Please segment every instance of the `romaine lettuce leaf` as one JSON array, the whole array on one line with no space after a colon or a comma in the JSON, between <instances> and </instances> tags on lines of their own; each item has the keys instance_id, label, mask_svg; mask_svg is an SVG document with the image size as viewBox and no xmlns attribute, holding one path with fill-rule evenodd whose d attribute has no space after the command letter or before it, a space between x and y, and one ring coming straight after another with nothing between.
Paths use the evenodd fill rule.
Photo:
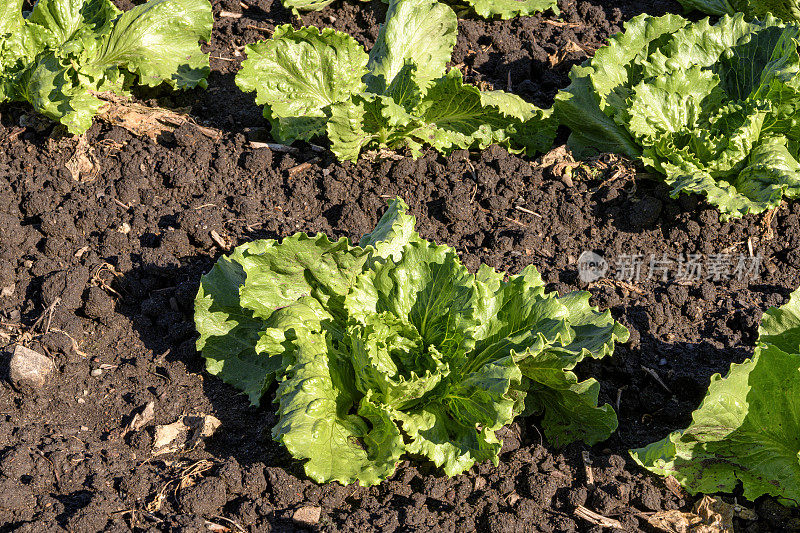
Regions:
<instances>
[{"instance_id":1,"label":"romaine lettuce leaf","mask_svg":"<svg viewBox=\"0 0 800 533\"><path fill-rule=\"evenodd\" d=\"M203 278L196 305L196 325L201 334L198 347L207 361L207 369L245 392L255 404L274 378L279 384L276 394L279 419L272 436L304 463L307 474L314 480L372 485L391 475L404 452L426 457L450 475L461 473L477 461L497 460L502 443L495 433L524 410L542 415L546 435L559 446L580 439L593 443L607 438L616 426L616 416L608 406L597 407L599 386L593 379L580 383L570 370L583 358L610 355L615 342L627 340L627 330L589 305L587 293L560 296L545 293L542 279L532 267L504 282L503 275L484 265L475 276L462 265L453 249L425 241L414 231L414 220L401 200L395 200L375 229L355 246L344 238L332 243L324 234L313 237L299 234L280 241L259 241L236 249Z\"/></svg>"},{"instance_id":2,"label":"romaine lettuce leaf","mask_svg":"<svg viewBox=\"0 0 800 533\"><path fill-rule=\"evenodd\" d=\"M558 120L572 129L569 144L579 158L595 151L614 151L642 161L648 167L662 173L674 196L684 193L700 193L720 209L723 219L775 208L783 197L796 198L800 193L800 168L797 149L800 132L795 118L800 108L800 58L797 47L800 25L786 25L771 16L762 21L746 22L743 16L725 17L712 26L707 19L693 24L674 14L656 18L644 15L627 22L625 32L611 38L608 45L597 52L594 58L571 72L572 84L556 96L555 109Z\"/></svg>"},{"instance_id":3,"label":"romaine lettuce leaf","mask_svg":"<svg viewBox=\"0 0 800 533\"><path fill-rule=\"evenodd\" d=\"M726 377L712 376L708 392L701 405L692 415L693 422L686 430L674 432L663 440L630 452L637 463L660 475L673 475L692 493L732 492L740 482L746 498L753 500L766 494L781 498L784 503L795 506L800 502L800 352L800 291L796 291L785 306L767 311L760 326L758 345L752 358L740 364L732 364Z\"/></svg>"}]
</instances>

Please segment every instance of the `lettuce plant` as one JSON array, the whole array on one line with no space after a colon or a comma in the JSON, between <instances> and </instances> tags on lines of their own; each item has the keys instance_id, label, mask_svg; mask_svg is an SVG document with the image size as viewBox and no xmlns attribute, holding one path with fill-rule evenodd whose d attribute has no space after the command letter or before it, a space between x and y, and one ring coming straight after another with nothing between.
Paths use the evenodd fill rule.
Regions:
<instances>
[{"instance_id":1,"label":"lettuce plant","mask_svg":"<svg viewBox=\"0 0 800 533\"><path fill-rule=\"evenodd\" d=\"M743 13L748 17L763 18L769 13L787 22L800 21L800 2L796 0L679 0L686 10L697 10L712 15L720 16L727 15L733 15L739 12Z\"/></svg>"},{"instance_id":2,"label":"lettuce plant","mask_svg":"<svg viewBox=\"0 0 800 533\"><path fill-rule=\"evenodd\" d=\"M79 134L86 131L103 102L94 93L109 91L124 94L137 77L141 85L156 86L163 83L182 89L205 85L209 73L208 58L200 49L198 41L210 39L213 20L209 0L151 0L124 13L120 12L110 0L39 0L29 14L21 13L22 0L5 0L0 9L0 101L27 101L38 112L65 125L71 133Z\"/></svg>"},{"instance_id":3,"label":"lettuce plant","mask_svg":"<svg viewBox=\"0 0 800 533\"><path fill-rule=\"evenodd\" d=\"M271 434L296 458L304 461L307 475L318 482L376 484L392 474L404 453L427 458L450 475L462 473L477 461L490 460L497 464L501 441L495 433L521 413L541 414L544 434L558 446L580 439L590 444L606 439L618 424L610 405L597 406L599 385L594 379L579 381L572 370L583 358L601 358L612 353L616 341L627 341L628 330L588 304L589 293L577 292L562 296L545 292L541 277L532 266L510 278L484 265L474 275L467 271L452 248L423 240L414 230L415 221L401 200L394 200L374 231L354 245L344 238L333 242L324 235L310 236L300 233L279 242L268 240L247 243L221 259L201 281L194 316L200 336L197 345L206 360L208 371L245 392L256 405L272 383L277 380L278 421Z\"/></svg>"},{"instance_id":4,"label":"lettuce plant","mask_svg":"<svg viewBox=\"0 0 800 533\"><path fill-rule=\"evenodd\" d=\"M549 10L558 16L559 12L556 0L464 0L463 2L455 1L446 1L455 9L465 9L472 12L481 17L489 19L493 18L508 19L520 16L527 16ZM318 11L329 5L334 0L283 0L283 5L296 13L306 11Z\"/></svg>"},{"instance_id":5,"label":"lettuce plant","mask_svg":"<svg viewBox=\"0 0 800 533\"><path fill-rule=\"evenodd\" d=\"M494 142L531 152L544 151L552 144L556 130L549 111L543 111L515 95L499 91L484 91L463 83L460 70L445 71L457 37L457 19L452 9L433 0L396 0L391 3L377 40L369 55L352 37L334 30L305 27L297 30L288 25L279 26L270 39L246 47L247 58L236 78L237 85L246 92L257 91L256 102L265 105L264 114L272 123L272 136L283 143L328 136L332 150L340 160L356 161L362 149L369 147L395 149L407 146L416 158L426 143L441 152L470 147L483 148Z\"/></svg>"},{"instance_id":6,"label":"lettuce plant","mask_svg":"<svg viewBox=\"0 0 800 533\"><path fill-rule=\"evenodd\" d=\"M750 501L767 494L780 498L787 505L797 506L800 502L800 290L793 292L788 303L781 308L772 308L765 313L760 326L758 344L752 357L739 364L732 364L726 378L716 374L712 377L706 398L692 416L693 421L686 430L675 432L659 442L630 452L637 463L660 475L673 475L692 493L732 492L741 481L745 495Z\"/></svg>"},{"instance_id":7,"label":"lettuce plant","mask_svg":"<svg viewBox=\"0 0 800 533\"><path fill-rule=\"evenodd\" d=\"M799 133L797 118L800 111L800 58L797 47L800 25L784 24L770 16L763 21L746 22L741 14L734 17L724 16L713 26L707 19L693 24L676 15L635 17L625 25L625 31L611 38L608 46L598 50L593 59L571 70L572 84L556 96L555 109L559 121L572 129L569 144L579 157L595 151L618 152L641 160L646 166L663 174L675 197L682 192L702 194L720 210L723 218L761 212L778 206L782 197L794 198L800 194Z\"/></svg>"}]
</instances>

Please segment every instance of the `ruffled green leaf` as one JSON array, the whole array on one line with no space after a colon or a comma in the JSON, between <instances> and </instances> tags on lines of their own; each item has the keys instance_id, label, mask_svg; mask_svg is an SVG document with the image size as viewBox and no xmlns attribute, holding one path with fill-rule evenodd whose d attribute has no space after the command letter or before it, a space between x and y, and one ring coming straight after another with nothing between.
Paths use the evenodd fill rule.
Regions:
<instances>
[{"instance_id":1,"label":"ruffled green leaf","mask_svg":"<svg viewBox=\"0 0 800 533\"><path fill-rule=\"evenodd\" d=\"M265 115L273 121L273 136L284 142L290 142L296 139L308 139L325 134L331 105L348 100L354 94L361 92L365 88L361 78L366 71L367 54L355 40L346 34L330 29L319 30L313 27L305 27L295 31L290 24L277 27L271 39L246 46L247 57L236 77L236 84L246 92L257 91L256 104L265 105Z\"/></svg>"},{"instance_id":2,"label":"ruffled green leaf","mask_svg":"<svg viewBox=\"0 0 800 533\"><path fill-rule=\"evenodd\" d=\"M572 332L571 341L563 345L547 348L550 352L558 354L564 364L565 368L571 368L577 363L587 357L594 359L601 359L612 354L616 343L626 343L629 338L629 331L621 324L613 319L609 310L600 313L599 308L589 305L591 294L584 291L575 291L558 298L558 302L566 308L566 320Z\"/></svg>"},{"instance_id":3,"label":"ruffled green leaf","mask_svg":"<svg viewBox=\"0 0 800 533\"><path fill-rule=\"evenodd\" d=\"M349 361L337 357L337 353L329 348L325 333L305 331L298 334L294 351L295 362L287 369L286 374L277 391L276 398L279 403L279 420L273 431L273 438L284 445L296 459L303 460L306 473L310 478L318 482L336 481L347 484L357 481L366 486L376 484L393 473L397 461L404 450L402 438L397 427L382 410L366 397L362 398L359 406L353 387L346 385L352 382L352 368ZM357 414L350 413L357 408Z\"/></svg>"},{"instance_id":4,"label":"ruffled green leaf","mask_svg":"<svg viewBox=\"0 0 800 533\"><path fill-rule=\"evenodd\" d=\"M107 35L111 30L113 22L121 13L110 0L40 0L34 7L27 22L38 26L32 30L40 35L40 39L49 46L58 47L72 40L81 41L93 40L101 36Z\"/></svg>"},{"instance_id":5,"label":"ruffled green leaf","mask_svg":"<svg viewBox=\"0 0 800 533\"><path fill-rule=\"evenodd\" d=\"M391 260L376 266L367 275L359 277L345 301L349 316L363 324L375 313L388 313L401 318L415 327L424 343L435 347L446 356L469 349L473 342L469 332L476 324L472 314L475 297L474 283L470 274L457 258L455 251L448 247L435 245L426 241L415 241L408 244L404 249L402 257L397 263Z\"/></svg>"},{"instance_id":6,"label":"ruffled green leaf","mask_svg":"<svg viewBox=\"0 0 800 533\"><path fill-rule=\"evenodd\" d=\"M560 13L556 0L466 0L466 2L475 12L478 16L489 19L494 18L507 19L514 18L518 16L528 16L549 10L556 15Z\"/></svg>"},{"instance_id":7,"label":"ruffled green leaf","mask_svg":"<svg viewBox=\"0 0 800 533\"><path fill-rule=\"evenodd\" d=\"M520 362L520 370L525 378L525 408L527 413L543 415L542 429L549 442L556 446L563 446L579 440L591 445L605 440L617 429L617 416L609 404L598 407L599 383L591 378L580 383L574 373L565 369L564 361L556 351L550 351L532 355Z\"/></svg>"},{"instance_id":8,"label":"ruffled green leaf","mask_svg":"<svg viewBox=\"0 0 800 533\"><path fill-rule=\"evenodd\" d=\"M362 248L369 246L375 247L375 255L384 258L390 258L395 261L399 261L405 248L408 243L420 240L419 234L415 231L416 220L414 216L409 213L407 204L402 199L398 198L391 201L386 212L379 221L373 231L363 236L359 243Z\"/></svg>"},{"instance_id":9,"label":"ruffled green leaf","mask_svg":"<svg viewBox=\"0 0 800 533\"><path fill-rule=\"evenodd\" d=\"M197 41L210 40L213 19L209 0L151 0L124 13L115 24L111 33L104 42L99 55L93 62L97 65L121 65L127 70L139 76L139 83L154 86L165 83L182 89L207 86L206 79L211 70L208 64L208 54L203 53Z\"/></svg>"},{"instance_id":10,"label":"ruffled green leaf","mask_svg":"<svg viewBox=\"0 0 800 533\"><path fill-rule=\"evenodd\" d=\"M800 5L797 0L682 0L678 0L687 11L696 10L715 16L732 15L739 11L749 17L762 18L769 13L787 22L793 22L800 21Z\"/></svg>"},{"instance_id":11,"label":"ruffled green leaf","mask_svg":"<svg viewBox=\"0 0 800 533\"><path fill-rule=\"evenodd\" d=\"M387 13L385 22L381 25L376 43L369 55L368 73L365 78L369 91L383 95L408 61L412 61L416 68L415 76L416 85L424 92L432 80L444 75L446 65L449 61L456 42L458 26L456 15L451 8L434 0L392 0Z\"/></svg>"},{"instance_id":12,"label":"ruffled green leaf","mask_svg":"<svg viewBox=\"0 0 800 533\"><path fill-rule=\"evenodd\" d=\"M243 391L254 405L258 405L262 395L272 381L274 374L278 369L277 361L257 356L256 347L264 321L255 317L252 311L243 307L240 300L239 291L244 284L247 276L242 264L246 255L262 253L267 248L274 245L274 241L255 241L238 247L228 256L220 258L210 272L202 277L195 303L195 326L200 335L197 341L197 348L206 360L206 371Z\"/></svg>"},{"instance_id":13,"label":"ruffled green leaf","mask_svg":"<svg viewBox=\"0 0 800 533\"><path fill-rule=\"evenodd\" d=\"M395 412L393 416L401 422L403 430L409 437L410 441L407 447L408 452L425 456L450 476L460 474L467 470L476 462L489 459L496 465L499 460L498 456L502 443L495 435L497 429L511 422L514 416L514 401L509 395L510 388L520 381L520 372L512 358L508 357L489 364L453 383L441 399L428 403L425 407L407 412Z\"/></svg>"}]
</instances>

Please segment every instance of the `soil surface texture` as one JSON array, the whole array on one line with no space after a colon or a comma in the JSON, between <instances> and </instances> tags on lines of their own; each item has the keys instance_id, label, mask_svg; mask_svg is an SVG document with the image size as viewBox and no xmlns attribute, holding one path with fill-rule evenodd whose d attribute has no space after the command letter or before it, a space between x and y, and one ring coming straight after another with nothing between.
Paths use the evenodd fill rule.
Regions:
<instances>
[{"instance_id":1,"label":"soil surface texture","mask_svg":"<svg viewBox=\"0 0 800 533\"><path fill-rule=\"evenodd\" d=\"M201 124L222 131L218 139L187 125L152 141L98 120L86 136L88 169L76 180L69 168L78 143L19 104L0 106L0 348L22 342L56 363L42 389L12 385L7 353L0 360L0 531L54 532L135 531L483 531L600 532L602 528L575 515L579 505L620 522L624 531L652 531L646 517L659 510L690 509L696 500L637 467L626 452L687 426L713 375L751 356L762 311L784 303L800 282L800 203L785 204L770 218L759 216L721 223L717 212L693 196L670 200L667 188L627 162L608 154L565 173L566 152L530 160L493 146L481 153L458 151L445 158L430 151L416 161L408 157L343 164L303 143L289 154L251 146L253 140L268 140L269 130L251 94L242 94L233 83L246 44L269 36L275 25L292 22L336 27L371 47L386 9L383 3L340 2L296 20L277 0L214 0L215 30L208 48L213 58L208 90L177 94L154 91L136 94L143 103L184 109ZM305 478L301 466L269 437L276 418L269 391L260 408L206 372L194 345L193 302L201 277L227 249L252 239L285 237L300 230L356 239L373 228L392 196L406 199L423 237L453 246L472 271L482 262L514 274L533 263L554 291L590 290L594 302L630 328L631 338L610 359L579 365L580 377L596 377L601 382L601 401L616 407L620 429L607 441L591 448L579 443L558 450L544 440L535 418L522 419L506 429L500 465L481 464L451 479L430 464L404 462L391 479L376 487L319 485ZM557 89L567 86L569 68L587 58L628 19L641 13L681 12L674 1L612 2L565 0L560 18L549 13L506 21L462 20L453 60L471 82L513 91L537 105L549 107ZM681 279L650 270L649 259L673 259L699 253L706 268L711 257L760 258L758 272ZM155 426L210 414L222 423L213 436L172 452L153 455ZM800 531L800 514L767 497L748 503L739 496L738 502L756 511L757 520L735 520L738 532ZM578 274L578 257L592 250L611 263L606 279L586 284ZM643 257L640 276L625 276L623 258Z\"/></svg>"}]
</instances>

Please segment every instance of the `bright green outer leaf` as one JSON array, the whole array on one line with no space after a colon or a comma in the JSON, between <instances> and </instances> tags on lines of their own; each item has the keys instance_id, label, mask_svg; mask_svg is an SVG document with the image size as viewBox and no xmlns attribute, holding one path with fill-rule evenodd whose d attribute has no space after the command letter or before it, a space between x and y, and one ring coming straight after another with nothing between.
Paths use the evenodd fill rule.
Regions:
<instances>
[{"instance_id":1,"label":"bright green outer leaf","mask_svg":"<svg viewBox=\"0 0 800 533\"><path fill-rule=\"evenodd\" d=\"M15 89L19 98L29 101L36 111L65 125L70 133L77 134L83 133L91 126L93 117L97 112L103 102L89 93L76 79L76 73L53 54L45 54L24 71Z\"/></svg>"},{"instance_id":2,"label":"bright green outer leaf","mask_svg":"<svg viewBox=\"0 0 800 533\"><path fill-rule=\"evenodd\" d=\"M343 299L361 272L369 255L363 248L352 246L345 237L333 243L322 233L313 238L302 233L286 238L278 245L267 247L260 253L244 255L240 261L248 278L240 292L241 306L252 310L255 317L267 320L275 310L296 303L302 296L309 296L319 302L324 310L334 316L339 323L344 321Z\"/></svg>"},{"instance_id":3,"label":"bright green outer leaf","mask_svg":"<svg viewBox=\"0 0 800 533\"><path fill-rule=\"evenodd\" d=\"M198 41L208 41L211 35L213 20L210 3L206 0L150 0L146 3L139 5L126 12L117 20L111 33L104 41L100 51L92 66L100 71L112 65L121 66L140 77L139 82L145 85L154 86L164 83L180 88L206 87L209 72L208 57L200 48Z\"/></svg>"},{"instance_id":4,"label":"bright green outer leaf","mask_svg":"<svg viewBox=\"0 0 800 533\"><path fill-rule=\"evenodd\" d=\"M247 57L236 77L236 84L245 92L257 91L256 102L260 105L266 105L265 113L278 123L277 138L284 142L324 135L330 105L347 100L354 94L361 92L365 88L361 78L366 71L367 54L353 38L341 32L326 28L321 31L314 27L305 27L295 31L290 24L277 27L271 39L246 46Z\"/></svg>"},{"instance_id":5,"label":"bright green outer leaf","mask_svg":"<svg viewBox=\"0 0 800 533\"><path fill-rule=\"evenodd\" d=\"M780 307L768 309L763 316L758 331L759 335L758 342L770 344L788 353L800 353L800 289L792 293L788 302Z\"/></svg>"},{"instance_id":6,"label":"bright green outer leaf","mask_svg":"<svg viewBox=\"0 0 800 533\"><path fill-rule=\"evenodd\" d=\"M345 485L357 480L364 486L374 485L394 472L398 459L404 450L402 437L397 427L384 411L370 401L368 396L362 398L356 414L351 414L358 401L353 395L356 391L347 383L352 382L352 368L349 361L338 357L336 352L329 349L325 334L306 331L300 333L295 343L294 355L295 361L286 371L286 376L279 386L276 396L279 406L279 420L273 431L273 438L282 443L295 458L306 461L304 467L307 475L318 482L337 481Z\"/></svg>"},{"instance_id":7,"label":"bright green outer leaf","mask_svg":"<svg viewBox=\"0 0 800 533\"><path fill-rule=\"evenodd\" d=\"M111 31L112 23L121 12L114 5L110 0L39 0L27 21L40 27L32 30L40 34L45 33L52 36L52 42L45 38L47 45L57 47L73 39L79 40L86 39L92 40L107 34Z\"/></svg>"},{"instance_id":8,"label":"bright green outer leaf","mask_svg":"<svg viewBox=\"0 0 800 533\"><path fill-rule=\"evenodd\" d=\"M565 369L563 358L555 352L544 351L526 358L519 363L520 370L526 379L526 392L525 403L526 413L543 414L542 429L549 442L558 447L580 440L590 445L606 440L617 428L617 415L608 403L598 408L599 383L592 378L579 383L574 373Z\"/></svg>"},{"instance_id":9,"label":"bright green outer leaf","mask_svg":"<svg viewBox=\"0 0 800 533\"><path fill-rule=\"evenodd\" d=\"M489 291L479 290L480 297L476 303L477 314L480 318L480 324L473 335L477 341L474 352L470 357L466 369L475 369L490 361L509 356L518 361L532 354L538 353L547 347L556 344L567 344L572 340L573 334L565 320L568 310L554 294L543 295L540 274L532 267L528 267L522 274L512 277L493 294L485 294Z\"/></svg>"},{"instance_id":10,"label":"bright green outer leaf","mask_svg":"<svg viewBox=\"0 0 800 533\"><path fill-rule=\"evenodd\" d=\"M624 128L615 123L613 118L604 113L598 104L598 99L592 85L589 75L594 72L591 67L574 66L570 72L571 83L566 89L557 93L553 108L559 122L569 127L571 132L567 143L576 158L581 159L602 152L620 153L632 158L638 158L642 151Z\"/></svg>"},{"instance_id":11,"label":"bright green outer leaf","mask_svg":"<svg viewBox=\"0 0 800 533\"><path fill-rule=\"evenodd\" d=\"M415 111L423 125L412 133L414 137L440 151L448 152L454 149L471 147L484 148L494 142L508 141L510 135L508 130L515 123L493 105L484 105L483 100L485 96L475 87L463 84L461 73L457 70L452 70L434 82Z\"/></svg>"},{"instance_id":12,"label":"bright green outer leaf","mask_svg":"<svg viewBox=\"0 0 800 533\"><path fill-rule=\"evenodd\" d=\"M390 201L386 212L379 221L373 231L363 236L359 242L359 246L363 248L370 246L375 247L375 255L384 258L390 258L396 262L400 260L403 250L408 243L420 240L419 234L415 231L416 220L414 216L408 213L408 206L400 197Z\"/></svg>"},{"instance_id":13,"label":"bright green outer leaf","mask_svg":"<svg viewBox=\"0 0 800 533\"><path fill-rule=\"evenodd\" d=\"M0 35L4 35L12 33L18 30L23 25L23 20L21 11L23 2L23 0L6 0L0 7Z\"/></svg>"},{"instance_id":14,"label":"bright green outer leaf","mask_svg":"<svg viewBox=\"0 0 800 533\"><path fill-rule=\"evenodd\" d=\"M754 500L765 494L780 497L796 505L800 502L800 355L787 353L772 345L766 345L757 349L753 359L740 364L733 364L726 378L714 374L706 398L692 416L693 422L685 431L673 433L663 440L630 452L637 463L660 475L672 475L692 493L731 492L741 481L746 499Z\"/></svg>"},{"instance_id":15,"label":"bright green outer leaf","mask_svg":"<svg viewBox=\"0 0 800 533\"><path fill-rule=\"evenodd\" d=\"M497 17L501 19L507 19L519 16L526 16L549 10L551 10L556 16L560 13L556 0L466 0L466 3L474 9L477 15L487 19Z\"/></svg>"},{"instance_id":16,"label":"bright green outer leaf","mask_svg":"<svg viewBox=\"0 0 800 533\"><path fill-rule=\"evenodd\" d=\"M530 156L547 151L552 147L557 131L558 123L554 118L552 109L543 110L525 101L517 95L498 90L492 91L481 91L481 103L485 106L493 106L506 116L515 119L520 122L512 121L509 128L512 147L520 147Z\"/></svg>"},{"instance_id":17,"label":"bright green outer leaf","mask_svg":"<svg viewBox=\"0 0 800 533\"><path fill-rule=\"evenodd\" d=\"M567 312L566 320L572 330L573 336L570 342L562 346L554 346L548 350L559 355L567 368L571 369L575 364L587 357L595 359L600 359L613 353L616 342L625 343L629 338L629 331L621 324L615 321L608 310L603 312L589 304L590 293L583 291L575 291L558 298L558 302L565 307Z\"/></svg>"},{"instance_id":18,"label":"bright green outer leaf","mask_svg":"<svg viewBox=\"0 0 800 533\"><path fill-rule=\"evenodd\" d=\"M210 272L202 277L195 303L195 324L200 336L197 342L197 348L206 360L206 366L209 373L238 388L247 394L252 404L258 405L262 395L271 382L281 359L270 360L257 355L255 347L260 331L264 326L262 320L254 316L252 311L242 307L239 295L240 288L244 285L247 275L242 266L243 258L250 254L258 254L277 244L271 240L262 240L245 244L236 248L231 255L220 258Z\"/></svg>"},{"instance_id":19,"label":"bright green outer leaf","mask_svg":"<svg viewBox=\"0 0 800 533\"><path fill-rule=\"evenodd\" d=\"M364 77L369 91L383 95L397 75L403 68L407 61L413 61L417 68L415 76L417 85L424 92L431 81L443 75L457 39L458 22L455 14L451 8L435 0L392 0L388 9L385 21L381 26L377 40L369 55L368 74Z\"/></svg>"}]
</instances>

